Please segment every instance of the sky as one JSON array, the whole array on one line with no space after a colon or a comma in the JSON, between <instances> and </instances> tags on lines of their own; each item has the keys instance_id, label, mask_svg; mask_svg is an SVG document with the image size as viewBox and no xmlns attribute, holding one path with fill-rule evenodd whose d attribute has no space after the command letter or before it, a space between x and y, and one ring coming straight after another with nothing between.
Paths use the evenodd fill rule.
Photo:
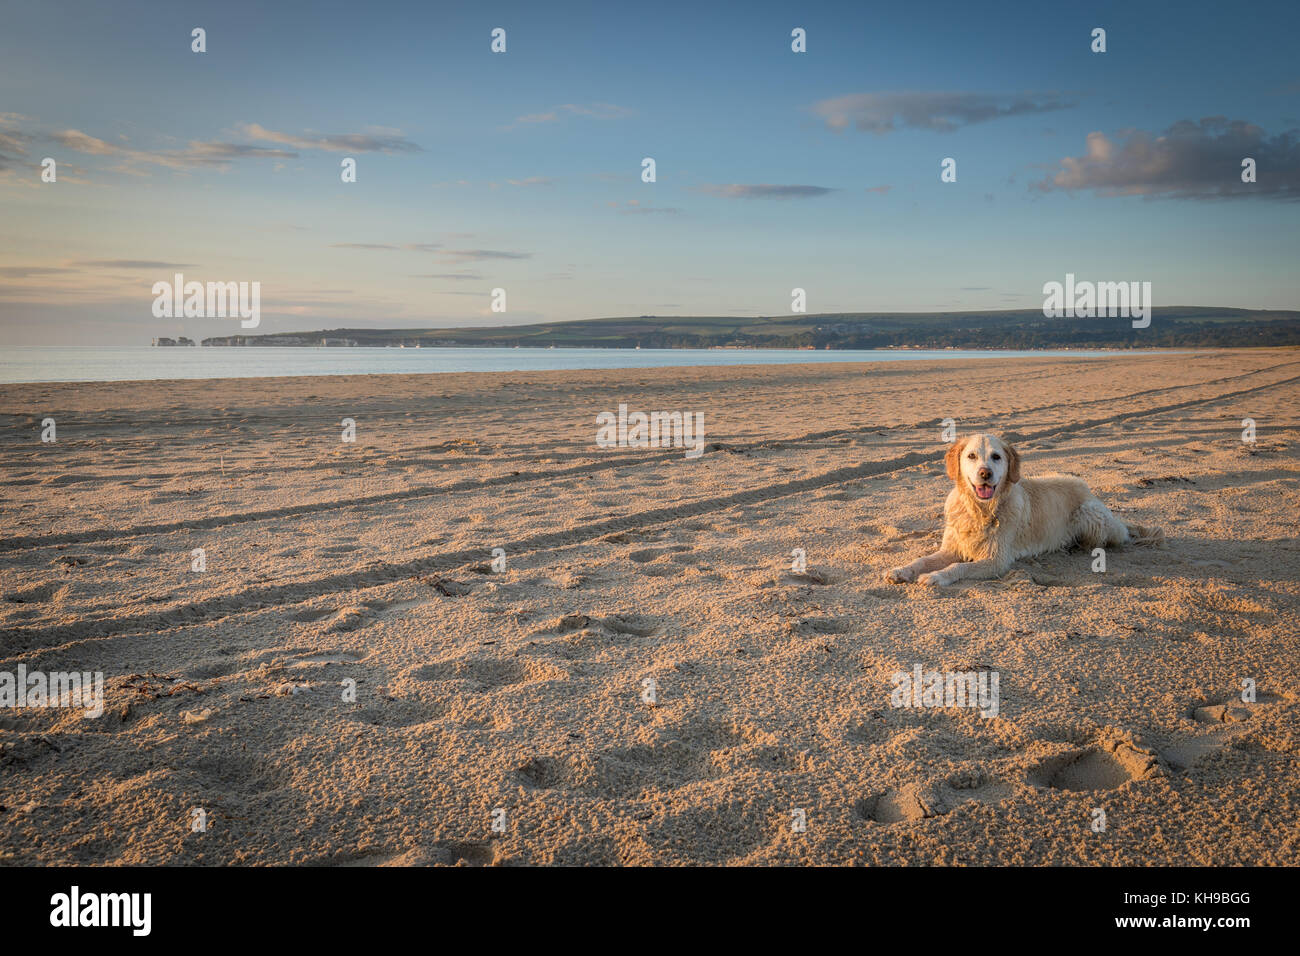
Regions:
<instances>
[{"instance_id":1,"label":"sky","mask_svg":"<svg viewBox=\"0 0 1300 956\"><path fill-rule=\"evenodd\" d=\"M0 20L0 346L147 344L153 336L238 334L237 318L154 318L152 284L172 280L261 283L261 332L500 325L626 315L788 315L795 287L805 289L808 312L1040 309L1049 280L1151 281L1154 304L1299 309L1300 215L1300 3L854 3L638 4L344 3L2 2ZM1256 160L1256 183L1240 181L1244 157ZM492 290L505 289L506 312L492 312ZM343 160L356 160L356 182L342 182ZM1094 28L1105 29L1106 52L1092 52ZM56 182L42 182L43 159L55 160ZM941 181L943 160L955 159L956 181ZM806 31L806 52L792 51L794 28ZM192 51L194 28L205 30L206 52ZM505 30L505 53L491 51L495 28ZM655 160L655 182L642 181L644 158Z\"/></svg>"}]
</instances>

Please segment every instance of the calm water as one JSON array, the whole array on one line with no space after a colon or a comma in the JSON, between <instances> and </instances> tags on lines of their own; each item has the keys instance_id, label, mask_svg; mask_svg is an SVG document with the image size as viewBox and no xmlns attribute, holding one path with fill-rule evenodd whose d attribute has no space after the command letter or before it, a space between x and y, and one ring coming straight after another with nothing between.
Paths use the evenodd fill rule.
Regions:
<instances>
[{"instance_id":1,"label":"calm water","mask_svg":"<svg viewBox=\"0 0 1300 956\"><path fill-rule=\"evenodd\" d=\"M1128 352L1088 351L1010 351L916 350L884 351L742 350L523 348L429 348L147 347L25 347L0 350L0 383L90 381L122 381L328 375L519 371L882 361L1048 356L1101 357Z\"/></svg>"}]
</instances>

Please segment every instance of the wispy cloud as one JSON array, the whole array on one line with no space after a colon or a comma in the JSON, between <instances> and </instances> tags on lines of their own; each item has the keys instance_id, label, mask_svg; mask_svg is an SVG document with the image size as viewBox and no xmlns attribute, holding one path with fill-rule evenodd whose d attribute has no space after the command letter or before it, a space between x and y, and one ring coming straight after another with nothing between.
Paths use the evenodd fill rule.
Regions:
<instances>
[{"instance_id":1,"label":"wispy cloud","mask_svg":"<svg viewBox=\"0 0 1300 956\"><path fill-rule=\"evenodd\" d=\"M194 263L179 263L153 260L133 259L94 259L75 261L69 264L76 267L91 269L170 269L189 268L193 267Z\"/></svg>"},{"instance_id":2,"label":"wispy cloud","mask_svg":"<svg viewBox=\"0 0 1300 956\"><path fill-rule=\"evenodd\" d=\"M608 206L617 210L619 215L675 215L679 213L680 209L673 207L642 206L639 200L629 200L622 204L615 201L607 202Z\"/></svg>"},{"instance_id":3,"label":"wispy cloud","mask_svg":"<svg viewBox=\"0 0 1300 956\"><path fill-rule=\"evenodd\" d=\"M531 258L532 253L476 248L443 249L440 243L335 243L330 248L382 251L411 251L431 254L452 263L459 263L480 260L519 260ZM461 238L466 238L466 234L457 234Z\"/></svg>"},{"instance_id":4,"label":"wispy cloud","mask_svg":"<svg viewBox=\"0 0 1300 956\"><path fill-rule=\"evenodd\" d=\"M882 186L868 187L864 191L875 194L884 195L888 194L892 190L893 186L891 185L880 185Z\"/></svg>"},{"instance_id":5,"label":"wispy cloud","mask_svg":"<svg viewBox=\"0 0 1300 956\"><path fill-rule=\"evenodd\" d=\"M802 199L819 197L837 191L833 188L813 185L741 184L708 184L698 187L698 191L712 195L735 199Z\"/></svg>"},{"instance_id":6,"label":"wispy cloud","mask_svg":"<svg viewBox=\"0 0 1300 956\"><path fill-rule=\"evenodd\" d=\"M518 186L549 186L554 184L555 180L549 177L534 176L523 179L507 179L506 181L509 185Z\"/></svg>"},{"instance_id":7,"label":"wispy cloud","mask_svg":"<svg viewBox=\"0 0 1300 956\"><path fill-rule=\"evenodd\" d=\"M57 266L10 266L0 268L0 277L15 279L51 275L84 274L102 270L146 270L153 271L192 268L195 264L143 259L88 259L84 260L65 261Z\"/></svg>"},{"instance_id":8,"label":"wispy cloud","mask_svg":"<svg viewBox=\"0 0 1300 956\"><path fill-rule=\"evenodd\" d=\"M1032 185L1038 191L1092 191L1101 196L1133 196L1186 199L1257 198L1300 199L1300 143L1295 129L1270 137L1258 125L1219 116L1195 121L1185 120L1175 123L1157 137L1144 130L1121 130L1114 141L1101 132L1087 134L1085 155L1062 158L1060 172ZM1242 160L1248 157L1257 161L1257 183L1242 183Z\"/></svg>"},{"instance_id":9,"label":"wispy cloud","mask_svg":"<svg viewBox=\"0 0 1300 956\"><path fill-rule=\"evenodd\" d=\"M517 117L507 129L522 125L532 125L556 122L566 116L577 116L599 120L612 120L626 118L636 114L634 110L607 103L595 103L586 105L569 103L561 105L545 111Z\"/></svg>"},{"instance_id":10,"label":"wispy cloud","mask_svg":"<svg viewBox=\"0 0 1300 956\"><path fill-rule=\"evenodd\" d=\"M15 279L50 275L74 273L79 271L71 268L36 266L6 266L0 268L0 277Z\"/></svg>"},{"instance_id":11,"label":"wispy cloud","mask_svg":"<svg viewBox=\"0 0 1300 956\"><path fill-rule=\"evenodd\" d=\"M851 94L816 102L811 108L831 129L842 130L851 126L859 130L883 135L901 128L910 128L951 133L961 127L1008 117L1066 109L1073 105L1063 101L1055 94L1002 95L949 91L904 91L896 92Z\"/></svg>"},{"instance_id":12,"label":"wispy cloud","mask_svg":"<svg viewBox=\"0 0 1300 956\"><path fill-rule=\"evenodd\" d=\"M154 166L179 170L228 168L234 161L248 159L292 160L300 157L298 150L345 152L418 152L421 148L403 137L398 130L378 129L366 133L321 136L317 135L297 135L270 130L257 124L244 124L239 132L250 139L278 144L270 147L239 142L191 140L183 149L149 150L108 141L76 129L67 129L50 134L48 138L59 147L91 156L104 157L118 161L115 171L146 176L145 167ZM0 169L5 166L5 146L23 145L34 137L11 129L0 129Z\"/></svg>"},{"instance_id":13,"label":"wispy cloud","mask_svg":"<svg viewBox=\"0 0 1300 956\"><path fill-rule=\"evenodd\" d=\"M240 127L242 133L250 139L281 144L304 150L317 150L335 152L380 152L384 153L423 152L422 147L404 137L399 130L388 128L372 128L364 133L324 135L312 133L296 134L272 130L251 122Z\"/></svg>"},{"instance_id":14,"label":"wispy cloud","mask_svg":"<svg viewBox=\"0 0 1300 956\"><path fill-rule=\"evenodd\" d=\"M0 170L10 169L26 163L19 159L27 155L27 145L32 139L31 135L19 129L19 123L26 119L21 114L11 113L0 113Z\"/></svg>"},{"instance_id":15,"label":"wispy cloud","mask_svg":"<svg viewBox=\"0 0 1300 956\"><path fill-rule=\"evenodd\" d=\"M434 273L432 274L415 274L410 277L417 278L425 278L445 280L480 280L484 277L476 273Z\"/></svg>"},{"instance_id":16,"label":"wispy cloud","mask_svg":"<svg viewBox=\"0 0 1300 956\"><path fill-rule=\"evenodd\" d=\"M67 130L54 134L51 138L61 146L91 155L116 155L125 151L121 148L77 130Z\"/></svg>"},{"instance_id":17,"label":"wispy cloud","mask_svg":"<svg viewBox=\"0 0 1300 956\"><path fill-rule=\"evenodd\" d=\"M334 243L329 248L337 248L379 251L402 251L433 252L441 248L441 243L412 243L398 244L376 243Z\"/></svg>"},{"instance_id":18,"label":"wispy cloud","mask_svg":"<svg viewBox=\"0 0 1300 956\"><path fill-rule=\"evenodd\" d=\"M40 189L45 167L36 161L31 148L36 142L49 139L48 135L20 127L25 125L29 118L19 113L0 113L0 184ZM57 159L58 182L82 185L92 185L85 177L86 168L60 155Z\"/></svg>"},{"instance_id":19,"label":"wispy cloud","mask_svg":"<svg viewBox=\"0 0 1300 956\"><path fill-rule=\"evenodd\" d=\"M484 249L461 249L459 250L440 250L434 255L456 262L465 262L479 260L519 260L531 258L533 253L523 253Z\"/></svg>"},{"instance_id":20,"label":"wispy cloud","mask_svg":"<svg viewBox=\"0 0 1300 956\"><path fill-rule=\"evenodd\" d=\"M267 159L297 159L298 153L235 143L191 141L185 149L156 151L142 150L111 143L75 129L53 133L50 138L61 147L88 155L110 157L123 161L122 171L131 171L131 167L148 164L176 169L208 168L225 168L234 160L246 158Z\"/></svg>"}]
</instances>

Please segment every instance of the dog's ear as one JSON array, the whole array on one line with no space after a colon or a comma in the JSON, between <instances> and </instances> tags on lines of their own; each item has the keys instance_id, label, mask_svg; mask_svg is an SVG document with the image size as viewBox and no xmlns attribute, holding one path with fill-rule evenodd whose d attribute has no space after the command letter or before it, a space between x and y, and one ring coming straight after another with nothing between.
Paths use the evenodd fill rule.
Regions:
<instances>
[{"instance_id":1,"label":"dog's ear","mask_svg":"<svg viewBox=\"0 0 1300 956\"><path fill-rule=\"evenodd\" d=\"M1008 460L1008 473L1007 478L1009 483L1017 483L1020 479L1020 454L1011 446L1006 444L1005 449Z\"/></svg>"},{"instance_id":2,"label":"dog's ear","mask_svg":"<svg viewBox=\"0 0 1300 956\"><path fill-rule=\"evenodd\" d=\"M945 458L945 464L947 473L950 479L955 482L960 478L960 456L963 448L966 443L966 439L959 439L954 441L947 452Z\"/></svg>"}]
</instances>

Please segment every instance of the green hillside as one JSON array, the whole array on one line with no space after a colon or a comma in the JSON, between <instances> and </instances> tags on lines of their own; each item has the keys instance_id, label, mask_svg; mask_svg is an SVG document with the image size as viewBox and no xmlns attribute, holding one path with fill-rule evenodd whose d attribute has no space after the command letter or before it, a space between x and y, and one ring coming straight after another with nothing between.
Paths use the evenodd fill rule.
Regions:
<instances>
[{"instance_id":1,"label":"green hillside","mask_svg":"<svg viewBox=\"0 0 1300 956\"><path fill-rule=\"evenodd\" d=\"M1029 349L1044 348L1252 347L1300 345L1300 312L1177 306L1155 309L1149 329L1134 329L1128 318L1046 319L1040 310L939 313L843 313L763 317L707 316L671 317L651 316L604 318L485 328L415 329L344 328L307 332L230 336L205 339L203 345L320 345L322 339L350 340L361 346L408 346L517 347L698 348L714 347L867 349L904 347Z\"/></svg>"}]
</instances>

